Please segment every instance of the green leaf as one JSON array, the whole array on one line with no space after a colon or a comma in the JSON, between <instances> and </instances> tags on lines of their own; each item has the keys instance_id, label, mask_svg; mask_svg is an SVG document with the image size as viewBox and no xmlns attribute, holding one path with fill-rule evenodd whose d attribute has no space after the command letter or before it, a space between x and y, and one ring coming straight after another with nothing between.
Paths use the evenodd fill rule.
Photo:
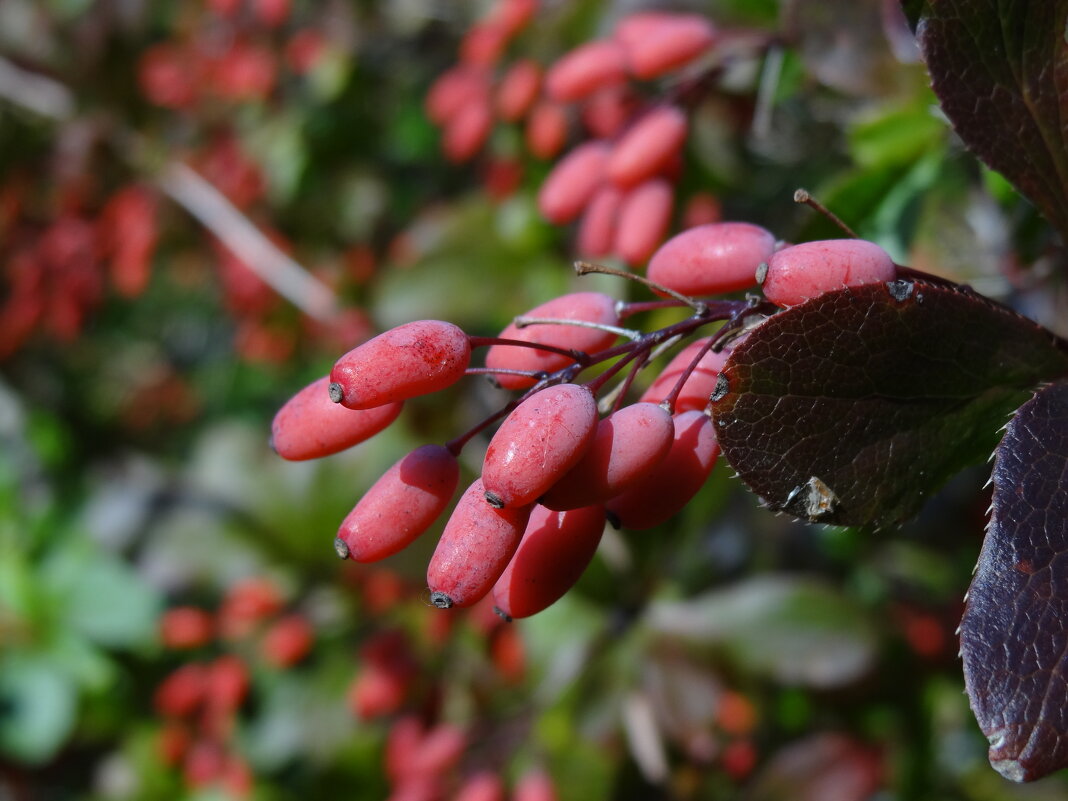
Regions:
<instances>
[{"instance_id":1,"label":"green leaf","mask_svg":"<svg viewBox=\"0 0 1068 801\"><path fill-rule=\"evenodd\" d=\"M996 452L993 480L992 514L961 626L961 648L966 686L979 726L990 741L989 757L993 768L1014 781L1032 781L1068 765L1068 709L1064 702L1068 669L1068 576L1064 568L1068 558L1068 382L1045 387L1018 410Z\"/></svg>"},{"instance_id":2,"label":"green leaf","mask_svg":"<svg viewBox=\"0 0 1068 801\"><path fill-rule=\"evenodd\" d=\"M722 646L743 668L769 676L783 683L816 687L837 687L851 682L863 676L874 662L877 641L873 625L864 612L829 586L813 579L779 576L762 576L738 583L728 588L681 601L659 601L652 604L647 614L647 624L652 630L698 644Z\"/></svg>"},{"instance_id":3,"label":"green leaf","mask_svg":"<svg viewBox=\"0 0 1068 801\"><path fill-rule=\"evenodd\" d=\"M57 616L72 630L98 644L115 647L131 647L151 640L154 636L161 603L158 593L146 584L133 569L109 554L100 551L88 542L72 539L50 556L42 571L43 579L55 600Z\"/></svg>"},{"instance_id":4,"label":"green leaf","mask_svg":"<svg viewBox=\"0 0 1068 801\"><path fill-rule=\"evenodd\" d=\"M722 452L743 480L770 508L815 521L845 525L891 525L914 515L924 499L962 468L986 459L1007 416L1037 383L1068 373L1068 353L1058 348L1052 335L1030 320L961 287L901 280L830 292L769 318L734 349L722 372L711 410Z\"/></svg>"},{"instance_id":5,"label":"green leaf","mask_svg":"<svg viewBox=\"0 0 1068 801\"><path fill-rule=\"evenodd\" d=\"M1063 120L1068 116L1068 42L1065 37L1068 0L927 0L923 4L906 3L906 13L915 21L918 40L936 93L944 111L965 144L986 163L1003 174L1035 204L1064 237L1068 238L1068 144Z\"/></svg>"},{"instance_id":6,"label":"green leaf","mask_svg":"<svg viewBox=\"0 0 1068 801\"><path fill-rule=\"evenodd\" d=\"M34 764L44 762L51 758L62 745L72 730L75 722L77 692L72 680L63 668L47 658L23 652L11 655L0 661L0 752L20 761Z\"/></svg>"}]
</instances>

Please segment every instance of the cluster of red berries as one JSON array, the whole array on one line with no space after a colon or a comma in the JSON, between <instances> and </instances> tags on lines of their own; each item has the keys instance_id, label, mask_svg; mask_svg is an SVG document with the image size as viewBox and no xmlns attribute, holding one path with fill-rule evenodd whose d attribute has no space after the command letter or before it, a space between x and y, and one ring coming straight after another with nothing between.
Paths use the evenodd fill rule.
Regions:
<instances>
[{"instance_id":1,"label":"cluster of red berries","mask_svg":"<svg viewBox=\"0 0 1068 801\"><path fill-rule=\"evenodd\" d=\"M719 455L708 408L720 390L717 376L725 351L763 316L839 287L894 280L897 268L881 247L851 238L782 247L766 229L745 223L717 223L691 229L666 242L650 261L646 283L668 300L624 304L599 293L583 292L562 296L517 319L498 337L473 337L447 321L425 320L401 325L354 348L338 360L330 373L299 392L277 413L272 425L272 445L283 458L304 459L331 454L374 435L396 419L407 399L445 389L469 374L491 375L505 389L525 390L522 396L446 445L424 444L394 464L362 497L340 526L335 545L340 557L373 562L402 550L435 522L452 500L460 478L457 456L466 443L496 422L502 421L487 446L480 476L461 494L445 526L426 573L432 604L442 608L470 606L491 593L499 613L506 618L531 616L556 601L577 581L597 549L606 518L615 525L639 530L660 525L685 506L705 483ZM633 381L656 353L713 323L722 323L715 332L684 349L636 403L625 402ZM648 334L621 327L629 316L664 306L690 306L691 316ZM706 296L762 285L767 300L700 300L690 295ZM484 367L471 367L472 349L489 345ZM579 374L596 364L606 367L588 383L574 383ZM612 270L579 263L580 272ZM598 404L597 395L619 378Z\"/></svg>"},{"instance_id":2,"label":"cluster of red berries","mask_svg":"<svg viewBox=\"0 0 1068 801\"><path fill-rule=\"evenodd\" d=\"M460 63L441 75L431 87L426 104L428 116L442 128L442 149L449 160L466 161L478 153L489 137L495 122L524 125L526 147L539 159L553 159L563 151L570 137L573 119L579 119L589 139L574 147L550 172L537 197L540 211L550 222L561 224L579 221L576 249L584 257L597 258L614 255L633 266L644 262L667 234L674 206L674 186L682 170L681 150L688 136L689 118L683 106L645 98L638 84L674 75L711 53L719 35L712 23L700 15L668 12L640 12L627 15L617 23L611 37L581 44L546 69L533 59L521 57L503 69L499 63L511 39L527 24L537 9L534 0L501 0L485 19L469 30L460 47Z\"/></svg>"},{"instance_id":3,"label":"cluster of red berries","mask_svg":"<svg viewBox=\"0 0 1068 801\"><path fill-rule=\"evenodd\" d=\"M14 354L34 333L41 332L64 344L77 338L90 316L103 301L109 284L118 294L131 299L145 290L158 237L158 198L152 190L142 184L131 184L117 190L97 209L91 208L85 187L71 184L60 196L54 218L42 229L33 218L29 182L15 176L0 189L0 251L3 278L8 290L0 308L0 360Z\"/></svg>"},{"instance_id":4,"label":"cluster of red berries","mask_svg":"<svg viewBox=\"0 0 1068 801\"><path fill-rule=\"evenodd\" d=\"M138 79L141 90L148 101L157 106L175 110L189 110L210 102L262 101L271 95L279 80L280 64L270 34L284 26L290 16L290 0L254 0L247 5L239 0L210 0L206 14L199 13L182 36L153 45L140 56ZM311 70L326 49L326 38L313 29L303 29L287 35L284 64L295 74L301 75Z\"/></svg>"},{"instance_id":5,"label":"cluster of red berries","mask_svg":"<svg viewBox=\"0 0 1068 801\"><path fill-rule=\"evenodd\" d=\"M247 797L253 790L253 777L234 737L236 718L248 698L251 682L245 652L279 670L289 669L305 659L314 645L314 631L309 621L299 613L284 614L284 601L276 585L265 579L254 578L239 583L230 590L216 614L194 606L179 606L166 611L160 621L161 640L169 650L200 652L218 645L223 649L212 657L184 663L166 676L157 688L154 699L155 708L164 721L158 740L158 752L165 765L181 768L183 780L189 788L220 787L233 797Z\"/></svg>"}]
</instances>

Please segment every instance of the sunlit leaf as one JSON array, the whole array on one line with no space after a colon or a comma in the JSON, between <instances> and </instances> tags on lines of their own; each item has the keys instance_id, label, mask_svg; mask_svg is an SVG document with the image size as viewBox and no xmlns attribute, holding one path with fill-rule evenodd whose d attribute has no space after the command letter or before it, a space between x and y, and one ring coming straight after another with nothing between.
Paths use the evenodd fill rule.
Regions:
<instances>
[{"instance_id":1,"label":"sunlit leaf","mask_svg":"<svg viewBox=\"0 0 1068 801\"><path fill-rule=\"evenodd\" d=\"M864 674L874 661L876 642L873 625L862 610L849 603L831 587L812 579L780 576L766 576L743 581L727 588L680 601L658 601L649 608L647 622L651 629L695 644L722 648L747 670L768 675L786 684L820 687L835 687L850 683Z\"/></svg>"},{"instance_id":2,"label":"sunlit leaf","mask_svg":"<svg viewBox=\"0 0 1068 801\"><path fill-rule=\"evenodd\" d=\"M967 690L979 724L990 743L990 763L1009 780L1031 781L1068 765L1068 626L1068 538L1068 383L1057 383L1040 391L1017 412L996 452L992 514L961 628L961 644Z\"/></svg>"},{"instance_id":3,"label":"sunlit leaf","mask_svg":"<svg viewBox=\"0 0 1068 801\"><path fill-rule=\"evenodd\" d=\"M1064 122L1068 106L1068 42L1064 37L1068 11L1068 0L926 0L923 4L909 0L905 8L914 22L921 49L942 108L967 146L989 165L1005 175L1064 235L1068 230L1068 150Z\"/></svg>"},{"instance_id":4,"label":"sunlit leaf","mask_svg":"<svg viewBox=\"0 0 1068 801\"><path fill-rule=\"evenodd\" d=\"M1028 319L964 289L902 280L831 292L771 317L735 348L724 369L711 409L723 454L745 482L770 508L815 521L846 525L890 525L912 516L926 498L963 467L986 460L1008 415L1038 382L1068 373L1068 354L1056 347L1052 335Z\"/></svg>"}]
</instances>

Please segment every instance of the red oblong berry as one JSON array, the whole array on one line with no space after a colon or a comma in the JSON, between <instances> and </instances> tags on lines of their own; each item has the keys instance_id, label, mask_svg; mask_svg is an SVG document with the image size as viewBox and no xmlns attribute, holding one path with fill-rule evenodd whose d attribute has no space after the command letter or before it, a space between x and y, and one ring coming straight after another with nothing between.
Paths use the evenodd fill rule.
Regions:
<instances>
[{"instance_id":1,"label":"red oblong berry","mask_svg":"<svg viewBox=\"0 0 1068 801\"><path fill-rule=\"evenodd\" d=\"M427 575L431 603L441 608L470 606L488 594L503 571L518 545L531 511L531 506L496 508L487 503L482 479L476 479L461 496L445 527L428 566Z\"/></svg>"},{"instance_id":2,"label":"red oblong berry","mask_svg":"<svg viewBox=\"0 0 1068 801\"><path fill-rule=\"evenodd\" d=\"M458 327L448 322L433 320L422 320L404 324L383 333L349 351L336 362L330 374L329 394L331 399L350 409L368 409L436 391L449 386L463 377L470 360L470 343L466 334Z\"/></svg>"},{"instance_id":3,"label":"red oblong berry","mask_svg":"<svg viewBox=\"0 0 1068 801\"><path fill-rule=\"evenodd\" d=\"M531 59L522 59L515 62L503 76L496 92L495 104L498 115L504 122L516 122L524 117L536 101L541 84L542 72L537 62Z\"/></svg>"},{"instance_id":4,"label":"red oblong berry","mask_svg":"<svg viewBox=\"0 0 1068 801\"><path fill-rule=\"evenodd\" d=\"M501 332L500 337L590 353L594 353L611 345L617 337L615 333L594 328L561 324L534 324L522 327L512 323ZM574 320L614 326L620 324L614 299L602 293L592 292L579 292L561 296L532 309L522 316L551 319ZM574 361L565 355L522 346L494 345L487 350L486 363L487 368L543 372L555 372ZM535 378L500 373L495 379L505 389L517 389L533 386Z\"/></svg>"},{"instance_id":5,"label":"red oblong berry","mask_svg":"<svg viewBox=\"0 0 1068 801\"><path fill-rule=\"evenodd\" d=\"M442 151L446 158L453 163L461 163L474 157L485 143L492 129L493 117L489 99L485 97L478 97L470 100L450 118L445 122L442 137Z\"/></svg>"},{"instance_id":6,"label":"red oblong berry","mask_svg":"<svg viewBox=\"0 0 1068 801\"><path fill-rule=\"evenodd\" d=\"M657 469L627 491L609 501L606 508L623 527L634 529L652 528L668 520L688 503L706 481L718 457L719 449L710 418L701 411L689 411L676 416L673 442L670 450Z\"/></svg>"},{"instance_id":7,"label":"red oblong berry","mask_svg":"<svg viewBox=\"0 0 1068 801\"><path fill-rule=\"evenodd\" d=\"M543 769L536 767L527 770L517 781L514 790L513 801L558 801L558 795L551 776Z\"/></svg>"},{"instance_id":8,"label":"red oblong berry","mask_svg":"<svg viewBox=\"0 0 1068 801\"><path fill-rule=\"evenodd\" d=\"M602 257L611 254L617 228L617 221L624 194L614 186L607 185L598 189L587 205L580 221L577 235L576 248L581 255L592 258Z\"/></svg>"},{"instance_id":9,"label":"red oblong berry","mask_svg":"<svg viewBox=\"0 0 1068 801\"><path fill-rule=\"evenodd\" d=\"M484 769L469 776L462 782L453 797L453 801L505 801L506 792L503 780L496 772Z\"/></svg>"},{"instance_id":10,"label":"red oblong berry","mask_svg":"<svg viewBox=\"0 0 1068 801\"><path fill-rule=\"evenodd\" d=\"M748 223L725 222L703 225L683 231L665 242L650 258L646 276L651 280L687 295L704 295L717 294L745 289L756 285L756 270L761 263L768 261L775 251L776 241L774 236L764 228Z\"/></svg>"},{"instance_id":11,"label":"red oblong berry","mask_svg":"<svg viewBox=\"0 0 1068 801\"><path fill-rule=\"evenodd\" d=\"M624 188L631 187L658 174L678 151L686 140L688 125L686 115L678 107L664 106L651 111L629 128L613 149L606 167L606 173L609 180Z\"/></svg>"},{"instance_id":12,"label":"red oblong berry","mask_svg":"<svg viewBox=\"0 0 1068 801\"><path fill-rule=\"evenodd\" d=\"M566 108L561 104L550 101L540 101L532 108L527 119L524 136L526 145L533 155L541 159L552 159L562 150L566 142L568 131L568 117Z\"/></svg>"},{"instance_id":13,"label":"red oblong berry","mask_svg":"<svg viewBox=\"0 0 1068 801\"><path fill-rule=\"evenodd\" d=\"M484 100L489 94L489 77L485 71L467 66L456 66L442 73L431 86L426 97L425 108L428 117L440 126L453 117L472 101Z\"/></svg>"},{"instance_id":14,"label":"red oblong berry","mask_svg":"<svg viewBox=\"0 0 1068 801\"><path fill-rule=\"evenodd\" d=\"M546 219L555 224L570 222L578 217L604 179L604 173L610 151L606 142L590 141L576 147L556 164L543 183L538 193L538 208Z\"/></svg>"},{"instance_id":15,"label":"red oblong berry","mask_svg":"<svg viewBox=\"0 0 1068 801\"><path fill-rule=\"evenodd\" d=\"M499 613L509 618L523 618L540 612L558 600L577 582L593 557L604 531L605 513L603 505L593 505L566 511L553 511L541 505L535 505L517 550L493 588L494 603Z\"/></svg>"},{"instance_id":16,"label":"red oblong berry","mask_svg":"<svg viewBox=\"0 0 1068 801\"><path fill-rule=\"evenodd\" d=\"M584 385L563 384L547 387L535 393L519 404L504 421L489 443L483 465L482 478L488 502L505 507L523 507L535 501L581 459L593 439L597 425L597 407L592 391Z\"/></svg>"},{"instance_id":17,"label":"red oblong berry","mask_svg":"<svg viewBox=\"0 0 1068 801\"><path fill-rule=\"evenodd\" d=\"M339 452L366 440L383 430L395 420L403 408L402 403L396 402L364 410L353 410L332 402L329 393L330 376L324 376L303 388L281 407L272 421L270 442L272 447L282 458L295 461L319 458Z\"/></svg>"},{"instance_id":18,"label":"red oblong berry","mask_svg":"<svg viewBox=\"0 0 1068 801\"><path fill-rule=\"evenodd\" d=\"M727 351L719 352L706 351L689 376L676 398L674 409L676 414L693 410L704 410L714 389L718 375L729 354ZM673 358L640 398L643 402L658 403L664 400L701 349L707 344L709 338L703 338L691 343Z\"/></svg>"},{"instance_id":19,"label":"red oblong berry","mask_svg":"<svg viewBox=\"0 0 1068 801\"><path fill-rule=\"evenodd\" d=\"M670 221L674 197L671 185L665 179L651 179L631 189L621 201L613 245L616 255L630 265L642 264L651 256L666 234Z\"/></svg>"},{"instance_id":20,"label":"red oblong berry","mask_svg":"<svg viewBox=\"0 0 1068 801\"><path fill-rule=\"evenodd\" d=\"M573 49L558 60L546 73L545 88L549 97L559 102L571 102L583 99L598 90L623 83L626 78L626 50L617 42L610 39L588 42Z\"/></svg>"},{"instance_id":21,"label":"red oblong berry","mask_svg":"<svg viewBox=\"0 0 1068 801\"><path fill-rule=\"evenodd\" d=\"M593 441L580 461L547 491L538 502L550 509L569 510L604 502L623 492L657 468L672 446L674 430L673 416L657 404L640 402L622 408L599 422Z\"/></svg>"},{"instance_id":22,"label":"red oblong berry","mask_svg":"<svg viewBox=\"0 0 1068 801\"><path fill-rule=\"evenodd\" d=\"M676 14L652 12L634 14L622 20L616 28L615 35L625 48L627 65L631 74L638 78L646 80L658 77L683 66L699 56L715 43L716 31L710 20L695 14Z\"/></svg>"},{"instance_id":23,"label":"red oblong berry","mask_svg":"<svg viewBox=\"0 0 1068 801\"><path fill-rule=\"evenodd\" d=\"M455 456L443 446L428 444L417 448L394 464L363 496L342 522L337 535L346 545L346 556L358 562L373 562L389 556L407 547L435 521L451 500L459 479L459 468Z\"/></svg>"},{"instance_id":24,"label":"red oblong berry","mask_svg":"<svg viewBox=\"0 0 1068 801\"><path fill-rule=\"evenodd\" d=\"M887 252L873 242L859 239L839 239L803 243L785 248L772 255L767 261L767 271L761 286L765 296L779 307L795 305L829 291L845 287L892 281L896 275L896 267Z\"/></svg>"}]
</instances>

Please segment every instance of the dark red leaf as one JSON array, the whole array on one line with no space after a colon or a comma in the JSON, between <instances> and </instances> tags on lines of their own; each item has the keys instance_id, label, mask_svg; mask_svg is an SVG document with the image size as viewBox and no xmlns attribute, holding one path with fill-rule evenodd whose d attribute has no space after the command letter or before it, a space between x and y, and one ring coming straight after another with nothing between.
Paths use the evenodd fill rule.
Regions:
<instances>
[{"instance_id":1,"label":"dark red leaf","mask_svg":"<svg viewBox=\"0 0 1068 801\"><path fill-rule=\"evenodd\" d=\"M990 741L989 758L994 768L1014 781L1031 781L1068 765L1068 519L1068 382L1045 387L1018 410L996 452L992 514L961 627L961 645L967 691L980 728Z\"/></svg>"},{"instance_id":2,"label":"dark red leaf","mask_svg":"<svg viewBox=\"0 0 1068 801\"><path fill-rule=\"evenodd\" d=\"M1065 38L1068 0L910 0L906 0L905 10L915 22L918 41L929 70L933 88L959 136L983 161L1006 176L1068 239L1068 143L1066 139L1068 112L1068 43Z\"/></svg>"},{"instance_id":3,"label":"dark red leaf","mask_svg":"<svg viewBox=\"0 0 1068 801\"><path fill-rule=\"evenodd\" d=\"M741 477L772 508L803 518L844 525L889 524L911 517L926 497L962 468L987 458L996 442L996 432L1037 383L1068 374L1068 355L1056 347L1052 335L1031 321L964 288L901 280L831 292L770 317L734 349L724 368L712 404L713 420L724 455Z\"/></svg>"}]
</instances>

